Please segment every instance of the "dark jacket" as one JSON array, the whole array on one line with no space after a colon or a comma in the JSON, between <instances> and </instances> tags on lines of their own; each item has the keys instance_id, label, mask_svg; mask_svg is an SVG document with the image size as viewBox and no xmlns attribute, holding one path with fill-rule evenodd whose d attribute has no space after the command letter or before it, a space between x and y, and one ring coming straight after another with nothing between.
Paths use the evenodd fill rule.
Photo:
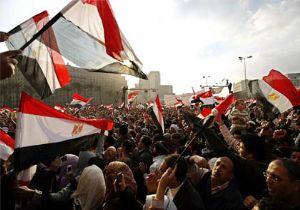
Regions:
<instances>
[{"instance_id":1,"label":"dark jacket","mask_svg":"<svg viewBox=\"0 0 300 210\"><path fill-rule=\"evenodd\" d=\"M234 173L238 183L239 189L243 197L250 195L254 196L257 200L263 196L264 189L266 188L266 183L265 178L262 173L267 170L267 164L253 160L248 160L241 157L237 154L229 149L219 138L211 129L207 129L203 131L203 135L211 147L215 152L217 156L226 156L231 159L234 164Z\"/></svg>"},{"instance_id":2,"label":"dark jacket","mask_svg":"<svg viewBox=\"0 0 300 210\"><path fill-rule=\"evenodd\" d=\"M186 179L183 184L178 191L175 196L173 200L173 201L177 208L177 210L205 210L205 209L202 198L201 197L194 187L192 185L188 179Z\"/></svg>"},{"instance_id":3,"label":"dark jacket","mask_svg":"<svg viewBox=\"0 0 300 210\"><path fill-rule=\"evenodd\" d=\"M218 192L214 194L211 194L211 174L212 173L208 172L203 177L200 182L196 187L197 190L203 199L205 206L207 210L244 210L248 209L243 205L243 199L240 193L232 180L225 189Z\"/></svg>"}]
</instances>

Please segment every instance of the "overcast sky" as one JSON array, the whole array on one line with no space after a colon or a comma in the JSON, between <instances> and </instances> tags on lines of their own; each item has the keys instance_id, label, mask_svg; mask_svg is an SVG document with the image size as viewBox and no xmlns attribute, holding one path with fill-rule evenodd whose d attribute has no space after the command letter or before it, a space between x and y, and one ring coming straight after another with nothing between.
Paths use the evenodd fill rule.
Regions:
<instances>
[{"instance_id":1,"label":"overcast sky","mask_svg":"<svg viewBox=\"0 0 300 210\"><path fill-rule=\"evenodd\" d=\"M237 57L254 56L246 60L247 74L248 79L260 78L265 75L273 68L279 70L283 73L300 73L300 0L110 0L117 20L121 29L144 65L142 70L146 73L153 71L161 71L161 84L172 85L175 93L191 92L191 87L198 91L200 84L205 85L207 80L202 77L208 77L208 84L214 84L226 78L233 82L243 79L244 75L243 65ZM7 31L39 12L46 9L53 16L69 2L68 0L0 0L0 30ZM1 52L5 50L3 44L0 45ZM130 79L131 83L138 80Z\"/></svg>"}]
</instances>

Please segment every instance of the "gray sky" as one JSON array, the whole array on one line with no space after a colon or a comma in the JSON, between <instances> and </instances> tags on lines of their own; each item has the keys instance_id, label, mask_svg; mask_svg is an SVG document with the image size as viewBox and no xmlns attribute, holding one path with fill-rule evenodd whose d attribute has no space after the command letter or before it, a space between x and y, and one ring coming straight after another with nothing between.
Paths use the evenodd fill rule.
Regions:
<instances>
[{"instance_id":1,"label":"gray sky","mask_svg":"<svg viewBox=\"0 0 300 210\"><path fill-rule=\"evenodd\" d=\"M200 89L199 84L205 85L206 81L202 76L210 76L207 83L212 84L220 82L223 78L227 78L234 82L244 78L243 66L237 57L253 55L253 58L246 60L247 72L247 79L260 78L265 75L273 68L285 73L300 73L300 0L110 0L117 20L121 29L144 65L143 70L146 74L153 70L160 71L162 84L172 84L175 93L191 92L191 85L196 90ZM0 30L8 31L23 21L44 10L48 10L51 18L70 1L66 0L0 0ZM131 84L138 80L129 77ZM0 50L4 52L5 48L1 43Z\"/></svg>"}]
</instances>

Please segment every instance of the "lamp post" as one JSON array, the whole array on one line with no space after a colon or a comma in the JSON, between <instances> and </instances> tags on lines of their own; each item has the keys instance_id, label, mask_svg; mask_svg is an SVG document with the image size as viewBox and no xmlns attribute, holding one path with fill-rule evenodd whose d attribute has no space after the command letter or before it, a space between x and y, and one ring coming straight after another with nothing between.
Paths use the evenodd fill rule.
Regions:
<instances>
[{"instance_id":1,"label":"lamp post","mask_svg":"<svg viewBox=\"0 0 300 210\"><path fill-rule=\"evenodd\" d=\"M210 78L210 76L204 76L202 77L206 79L206 87L208 87L208 78Z\"/></svg>"},{"instance_id":2,"label":"lamp post","mask_svg":"<svg viewBox=\"0 0 300 210\"><path fill-rule=\"evenodd\" d=\"M238 57L240 61L244 63L244 73L245 81L245 85L246 95L248 93L247 82L246 66L246 59L248 59L252 58L252 56L248 56L246 57Z\"/></svg>"}]
</instances>

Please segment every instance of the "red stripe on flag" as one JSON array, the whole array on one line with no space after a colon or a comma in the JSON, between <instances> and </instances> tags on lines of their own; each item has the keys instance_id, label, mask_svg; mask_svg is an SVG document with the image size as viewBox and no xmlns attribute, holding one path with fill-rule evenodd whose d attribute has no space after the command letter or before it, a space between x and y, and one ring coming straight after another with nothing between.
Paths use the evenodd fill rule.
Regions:
<instances>
[{"instance_id":1,"label":"red stripe on flag","mask_svg":"<svg viewBox=\"0 0 300 210\"><path fill-rule=\"evenodd\" d=\"M102 130L112 130L114 124L111 120L93 119L80 119L64 113L57 110L35 99L24 92L22 92L19 108L19 112L30 114L43 116L50 117L66 119L67 120L81 122L89 124L93 126Z\"/></svg>"},{"instance_id":2,"label":"red stripe on flag","mask_svg":"<svg viewBox=\"0 0 300 210\"><path fill-rule=\"evenodd\" d=\"M72 97L72 99L77 100L79 100L86 103L89 102L90 99L88 98L86 98L77 93L74 93Z\"/></svg>"},{"instance_id":3,"label":"red stripe on flag","mask_svg":"<svg viewBox=\"0 0 300 210\"><path fill-rule=\"evenodd\" d=\"M157 107L160 113L161 112L162 114L162 108L158 95L157 95L155 100Z\"/></svg>"},{"instance_id":4,"label":"red stripe on flag","mask_svg":"<svg viewBox=\"0 0 300 210\"><path fill-rule=\"evenodd\" d=\"M82 2L87 3L96 6L102 21L104 32L105 41L106 49L107 54L108 54L118 60L122 61L121 56L121 52L124 50L121 37L119 28L116 20L115 19L111 6L108 0L85 0Z\"/></svg>"},{"instance_id":5,"label":"red stripe on flag","mask_svg":"<svg viewBox=\"0 0 300 210\"><path fill-rule=\"evenodd\" d=\"M289 79L284 75L279 72L279 71L272 69L269 73L268 75L263 77L263 80L267 83L273 88L279 92L287 97L293 106L295 106L300 105L300 97L295 87Z\"/></svg>"},{"instance_id":6,"label":"red stripe on flag","mask_svg":"<svg viewBox=\"0 0 300 210\"><path fill-rule=\"evenodd\" d=\"M232 103L236 100L233 95L234 94L231 94L227 96L224 101L219 104L215 109L218 111L218 115L216 116L216 120L219 121L221 117L222 113L224 113Z\"/></svg>"},{"instance_id":7,"label":"red stripe on flag","mask_svg":"<svg viewBox=\"0 0 300 210\"><path fill-rule=\"evenodd\" d=\"M52 28L50 27L47 31L47 32L42 34L41 37L41 43L45 44L47 47L48 53L52 61L53 67L55 71L56 75L61 87L63 87L71 82L71 78L68 71L68 70L60 53L60 51L57 43L55 34ZM33 17L34 20L39 31L49 20L47 11L45 11ZM41 20L44 18L43 22Z\"/></svg>"},{"instance_id":8,"label":"red stripe on flag","mask_svg":"<svg viewBox=\"0 0 300 210\"><path fill-rule=\"evenodd\" d=\"M7 145L8 146L13 149L15 148L15 142L13 138L12 138L6 133L2 130L0 128L0 141Z\"/></svg>"}]
</instances>

